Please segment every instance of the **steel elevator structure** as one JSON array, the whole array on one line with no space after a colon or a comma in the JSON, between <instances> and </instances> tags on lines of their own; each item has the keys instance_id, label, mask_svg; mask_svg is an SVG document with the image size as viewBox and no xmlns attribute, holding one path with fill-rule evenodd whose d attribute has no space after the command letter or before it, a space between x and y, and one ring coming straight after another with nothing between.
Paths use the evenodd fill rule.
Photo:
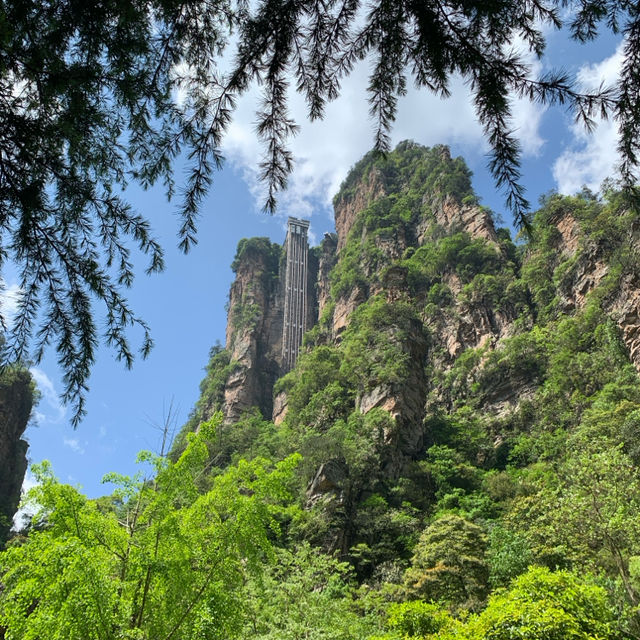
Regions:
<instances>
[{"instance_id":1,"label":"steel elevator structure","mask_svg":"<svg viewBox=\"0 0 640 640\"><path fill-rule=\"evenodd\" d=\"M308 266L308 237L309 221L289 217L285 241L286 259L282 345L282 366L285 372L292 369L298 357L304 333L306 329L307 308Z\"/></svg>"}]
</instances>

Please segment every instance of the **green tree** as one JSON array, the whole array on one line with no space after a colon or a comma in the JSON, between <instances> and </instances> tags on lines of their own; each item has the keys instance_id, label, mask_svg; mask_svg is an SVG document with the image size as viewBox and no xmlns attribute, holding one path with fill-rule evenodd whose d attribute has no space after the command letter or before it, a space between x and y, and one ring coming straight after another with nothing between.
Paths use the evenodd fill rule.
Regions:
<instances>
[{"instance_id":1,"label":"green tree","mask_svg":"<svg viewBox=\"0 0 640 640\"><path fill-rule=\"evenodd\" d=\"M388 609L387 627L399 634L404 639L425 637L436 633L451 624L452 620L447 611L434 604L417 600L400 603L393 603Z\"/></svg>"},{"instance_id":2,"label":"green tree","mask_svg":"<svg viewBox=\"0 0 640 640\"><path fill-rule=\"evenodd\" d=\"M525 572L532 559L532 555L525 538L518 534L509 530L498 524L491 529L487 554L487 561L489 568L489 582L492 587L506 587L512 579Z\"/></svg>"},{"instance_id":3,"label":"green tree","mask_svg":"<svg viewBox=\"0 0 640 640\"><path fill-rule=\"evenodd\" d=\"M305 544L291 551L283 549L277 551L277 563L250 586L248 598L249 606L244 636L261 640L296 640L303 638L310 640L352 640L367 638L376 619L360 615L355 605L354 590L350 582L350 566Z\"/></svg>"},{"instance_id":4,"label":"green tree","mask_svg":"<svg viewBox=\"0 0 640 640\"><path fill-rule=\"evenodd\" d=\"M562 483L558 499L558 508L551 512L556 532L563 531L569 542L583 558L593 557L593 550L599 551L599 564L621 580L630 603L637 606L640 602L640 595L630 576L629 563L631 557L640 553L640 523L637 518L640 508L640 474L629 458L620 449L609 448L599 451L585 451L575 456L562 470Z\"/></svg>"},{"instance_id":5,"label":"green tree","mask_svg":"<svg viewBox=\"0 0 640 640\"><path fill-rule=\"evenodd\" d=\"M0 567L3 589L0 595L0 627L4 627L7 640L49 637L53 640L130 639L222 638L236 635L242 627L242 591L247 575L259 570L272 553L270 540L277 529L276 516L282 502L288 498L287 481L297 460L295 455L272 468L264 459L240 463L216 479L210 492L198 495L197 482L208 456L205 439L212 436L212 425L204 425L175 463L143 452L139 460L153 463L156 473L154 480L130 479L113 474L106 478L118 485L113 506L87 499L72 487L58 483L46 462L34 469L40 484L29 495L39 509L40 530L32 532L23 543L13 545L0 556Z\"/></svg>"},{"instance_id":6,"label":"green tree","mask_svg":"<svg viewBox=\"0 0 640 640\"><path fill-rule=\"evenodd\" d=\"M547 568L534 567L517 579L508 591L498 591L490 597L487 607L481 614L472 617L465 623L451 626L437 637L442 640L607 640L619 637L615 628L615 620L604 589L567 571L552 572Z\"/></svg>"},{"instance_id":7,"label":"green tree","mask_svg":"<svg viewBox=\"0 0 640 640\"><path fill-rule=\"evenodd\" d=\"M456 515L444 515L430 524L422 534L415 548L410 568L405 572L404 581L409 594L414 597L432 601L475 608L482 602L487 592L488 569L484 557L487 545L485 533L480 527Z\"/></svg>"}]
</instances>

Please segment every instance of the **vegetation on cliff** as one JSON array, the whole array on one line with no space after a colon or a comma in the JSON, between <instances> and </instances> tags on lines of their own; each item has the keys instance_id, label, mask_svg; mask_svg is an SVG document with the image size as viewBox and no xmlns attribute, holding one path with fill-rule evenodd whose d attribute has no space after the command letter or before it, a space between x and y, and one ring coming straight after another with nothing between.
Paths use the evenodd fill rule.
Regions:
<instances>
[{"instance_id":1,"label":"vegetation on cliff","mask_svg":"<svg viewBox=\"0 0 640 640\"><path fill-rule=\"evenodd\" d=\"M96 637L169 638L180 614L167 608L172 589L186 583L185 593L208 594L193 607L183 606L183 638L374 639L610 640L640 638L640 394L636 300L640 300L638 218L609 185L602 195L547 196L532 221L531 236L514 243L507 229L494 230L489 213L478 205L464 163L440 146L430 150L406 142L384 160L369 155L357 165L335 201L338 208L361 202L330 277L331 293L297 363L272 389L287 406L277 426L254 408L224 425L217 416L234 361L227 350L214 348L197 407L175 445L172 463L157 458L158 477L147 483L125 480L112 501L91 502L46 476L40 496L42 531L20 540L1 559L6 587L0 596L0 619L8 638L53 637L50 616L59 594L70 592L69 625L80 624L72 606L83 598L96 602ZM95 548L102 565L81 577L70 554ZM100 626L103 613L118 619L120 636ZM37 568L42 581L28 579L38 557L51 559ZM238 541L218 538L238 526ZM239 510L220 506L221 491ZM213 503L225 513L197 511ZM259 240L242 244L243 251L261 245ZM148 582L151 601L142 598ZM341 308L348 321L336 321ZM215 591L228 580L228 592ZM37 590L49 580L51 591Z\"/></svg>"}]
</instances>

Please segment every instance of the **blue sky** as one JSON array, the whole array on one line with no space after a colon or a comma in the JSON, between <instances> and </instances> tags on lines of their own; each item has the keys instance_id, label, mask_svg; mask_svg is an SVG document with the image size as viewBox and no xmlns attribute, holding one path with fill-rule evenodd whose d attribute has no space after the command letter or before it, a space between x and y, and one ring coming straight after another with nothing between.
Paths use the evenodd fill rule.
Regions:
<instances>
[{"instance_id":1,"label":"blue sky","mask_svg":"<svg viewBox=\"0 0 640 640\"><path fill-rule=\"evenodd\" d=\"M142 449L159 449L160 427L170 414L176 426L182 426L198 396L198 388L211 345L224 341L227 294L233 275L229 266L240 238L263 235L282 243L287 215L310 218L312 238L321 239L324 232L334 230L330 200L350 167L371 147L373 135L366 104L367 65L363 62L343 88L341 97L328 107L326 120L309 124L304 119L304 102L299 96L293 96L292 113L303 127L292 146L298 164L275 217L260 213L261 189L255 178L260 151L252 131L257 94L251 93L242 100L225 145L226 167L215 179L211 193L201 209L198 244L187 257L176 250L178 221L175 204L167 203L161 190L127 192L134 206L149 219L166 252L166 271L149 277L140 273L128 295L132 306L151 326L155 346L147 360L137 360L132 370L127 372L110 351L101 348L90 382L87 417L75 431L69 426L69 410L61 405L57 395L62 386L53 353L33 370L42 396L26 436L30 443L29 458L35 462L48 458L60 480L81 486L90 497L110 492L100 481L106 472L134 473L136 453ZM586 184L595 189L615 169L615 125L603 122L593 136L585 137L563 110L515 101L514 120L523 148L523 180L532 203L553 188L570 194ZM462 81L452 81L452 97L446 101L411 90L402 101L392 140L412 139L425 145L449 144L454 155L462 155L474 173L474 185L483 202L510 223L503 201L486 169L487 148ZM558 65L587 85L598 85L601 79L614 82L620 61L619 41L610 36L586 47L571 43L564 33L550 33L546 59L532 62L539 72ZM4 275L9 292L16 283L10 272Z\"/></svg>"}]
</instances>

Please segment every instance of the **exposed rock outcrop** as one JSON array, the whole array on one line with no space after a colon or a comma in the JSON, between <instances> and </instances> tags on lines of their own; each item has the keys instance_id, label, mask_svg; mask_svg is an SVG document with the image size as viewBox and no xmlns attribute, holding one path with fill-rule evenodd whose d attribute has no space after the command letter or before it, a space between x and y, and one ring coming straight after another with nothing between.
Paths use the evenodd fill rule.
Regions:
<instances>
[{"instance_id":1,"label":"exposed rock outcrop","mask_svg":"<svg viewBox=\"0 0 640 640\"><path fill-rule=\"evenodd\" d=\"M330 301L330 274L337 261L337 238L336 234L326 234L321 244L318 268L317 284L316 284L318 307L318 317L321 317L326 306Z\"/></svg>"},{"instance_id":2,"label":"exposed rock outcrop","mask_svg":"<svg viewBox=\"0 0 640 640\"><path fill-rule=\"evenodd\" d=\"M612 266L609 261L608 246L610 239L605 236L596 240L585 235L578 220L568 211L561 210L553 221L558 231L558 240L556 244L558 253L572 259L572 264L559 283L559 290L561 305L564 311L569 312L583 308L590 293L602 285L612 274ZM640 275L633 268L617 265L620 274L617 281L608 283L613 292L603 298L602 306L617 323L630 358L636 368L640 373ZM637 230L630 229L624 242L628 256L627 261L631 263L631 256L635 256L636 261L640 259L640 243Z\"/></svg>"},{"instance_id":3,"label":"exposed rock outcrop","mask_svg":"<svg viewBox=\"0 0 640 640\"><path fill-rule=\"evenodd\" d=\"M343 503L345 498L344 492L349 474L348 467L343 460L331 459L321 465L307 488L308 505L311 506L324 494L330 493L334 494L338 502Z\"/></svg>"},{"instance_id":4,"label":"exposed rock outcrop","mask_svg":"<svg viewBox=\"0 0 640 640\"><path fill-rule=\"evenodd\" d=\"M441 226L449 232L460 230L468 232L472 238L481 238L493 242L498 241L493 221L488 211L478 205L467 205L459 203L456 199L450 196L432 198L428 199L437 224ZM430 225L429 220L424 220L417 228L418 242L421 246L425 240L425 233Z\"/></svg>"},{"instance_id":5,"label":"exposed rock outcrop","mask_svg":"<svg viewBox=\"0 0 640 640\"><path fill-rule=\"evenodd\" d=\"M284 249L265 238L255 238L241 241L234 265L236 276L229 293L229 307L226 334L226 345L233 367L225 385L223 411L226 423L232 423L253 407L258 407L265 419L271 419L274 414L273 387L276 380L283 374L282 348L285 274L284 269L286 254ZM318 299L316 289L319 267L318 260L313 252L308 252L306 324L308 328L314 327L318 317ZM325 258L329 262L334 244L329 243ZM287 400L284 396L275 408L278 414Z\"/></svg>"},{"instance_id":6,"label":"exposed rock outcrop","mask_svg":"<svg viewBox=\"0 0 640 640\"><path fill-rule=\"evenodd\" d=\"M285 392L280 392L274 396L272 418L272 420L276 426L280 425L286 417L288 406L287 400L287 396Z\"/></svg>"},{"instance_id":7,"label":"exposed rock outcrop","mask_svg":"<svg viewBox=\"0 0 640 640\"><path fill-rule=\"evenodd\" d=\"M367 300L368 296L366 291L360 287L355 287L350 293L348 297L341 297L335 302L335 306L333 314L332 331L334 339L338 340L340 335L348 325L350 315L359 305Z\"/></svg>"},{"instance_id":8,"label":"exposed rock outcrop","mask_svg":"<svg viewBox=\"0 0 640 640\"><path fill-rule=\"evenodd\" d=\"M385 194L384 182L379 171L373 168L365 179L357 183L353 192L338 198L334 202L335 225L337 236L337 249L338 253L344 248L349 233L359 213L377 199Z\"/></svg>"},{"instance_id":9,"label":"exposed rock outcrop","mask_svg":"<svg viewBox=\"0 0 640 640\"><path fill-rule=\"evenodd\" d=\"M407 368L408 374L400 385L381 385L355 399L360 412L365 414L377 407L382 409L394 419L395 427L384 433L383 475L387 479L394 480L398 478L408 459L417 455L423 444L423 423L426 393L428 387L425 371L425 364L427 359L428 343L422 324L415 320L399 345L401 351L407 355ZM392 334L389 340L396 340Z\"/></svg>"},{"instance_id":10,"label":"exposed rock outcrop","mask_svg":"<svg viewBox=\"0 0 640 640\"><path fill-rule=\"evenodd\" d=\"M281 342L282 336L282 297L278 258L280 250L266 239L259 239L263 241L246 247L237 261L236 267L236 278L229 293L229 309L226 334L226 347L235 366L225 385L223 411L227 423L235 422L245 411L257 406L265 417L272 417L272 388L280 373Z\"/></svg>"},{"instance_id":11,"label":"exposed rock outcrop","mask_svg":"<svg viewBox=\"0 0 640 640\"><path fill-rule=\"evenodd\" d=\"M636 368L640 373L640 277L636 274L630 274L621 281L617 296L610 303L612 317L615 319L622 332L622 337L629 354L631 360Z\"/></svg>"},{"instance_id":12,"label":"exposed rock outcrop","mask_svg":"<svg viewBox=\"0 0 640 640\"><path fill-rule=\"evenodd\" d=\"M20 500L21 489L28 464L26 455L29 444L22 438L30 416L33 404L33 391L31 377L27 370L9 370L0 377L0 544L4 541L10 528Z\"/></svg>"}]
</instances>

